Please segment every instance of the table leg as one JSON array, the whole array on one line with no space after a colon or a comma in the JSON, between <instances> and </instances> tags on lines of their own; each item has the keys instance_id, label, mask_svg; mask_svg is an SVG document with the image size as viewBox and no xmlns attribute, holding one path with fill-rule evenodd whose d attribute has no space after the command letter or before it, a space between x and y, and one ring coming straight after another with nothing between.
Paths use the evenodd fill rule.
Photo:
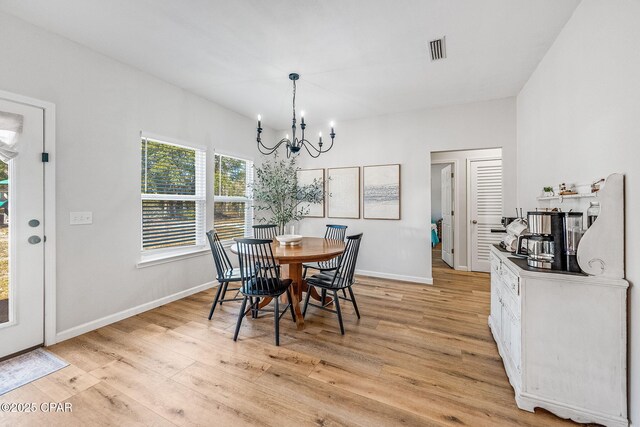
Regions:
<instances>
[{"instance_id":1,"label":"table leg","mask_svg":"<svg viewBox=\"0 0 640 427\"><path fill-rule=\"evenodd\" d=\"M300 303L302 295L303 284L302 273L302 263L293 263L288 265L288 278L293 281L291 288L293 307L294 311L296 315L296 322L298 329L302 329L304 326L304 321L300 307Z\"/></svg>"}]
</instances>

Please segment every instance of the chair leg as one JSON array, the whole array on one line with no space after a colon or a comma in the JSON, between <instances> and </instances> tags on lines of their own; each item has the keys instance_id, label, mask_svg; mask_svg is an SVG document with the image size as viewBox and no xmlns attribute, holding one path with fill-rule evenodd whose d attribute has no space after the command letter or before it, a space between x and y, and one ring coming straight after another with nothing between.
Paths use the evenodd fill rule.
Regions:
<instances>
[{"instance_id":1,"label":"chair leg","mask_svg":"<svg viewBox=\"0 0 640 427\"><path fill-rule=\"evenodd\" d=\"M275 333L275 345L279 347L279 320L280 316L279 307L279 299L280 298L276 297L273 299L275 303L274 311Z\"/></svg>"},{"instance_id":2,"label":"chair leg","mask_svg":"<svg viewBox=\"0 0 640 427\"><path fill-rule=\"evenodd\" d=\"M212 317L216 306L218 303L221 292L223 285L223 283L219 283L219 284L214 301L211 308L208 319L211 320Z\"/></svg>"},{"instance_id":3,"label":"chair leg","mask_svg":"<svg viewBox=\"0 0 640 427\"><path fill-rule=\"evenodd\" d=\"M349 286L348 289L352 303L353 305L358 319L360 319L360 315L359 311L354 294L352 290L351 286Z\"/></svg>"},{"instance_id":4,"label":"chair leg","mask_svg":"<svg viewBox=\"0 0 640 427\"><path fill-rule=\"evenodd\" d=\"M343 287L342 291L344 298L347 298L346 292L344 288Z\"/></svg>"},{"instance_id":5,"label":"chair leg","mask_svg":"<svg viewBox=\"0 0 640 427\"><path fill-rule=\"evenodd\" d=\"M239 313L235 331L233 340L236 341L244 315L245 315L245 310L248 297L244 296L241 307Z\"/></svg>"},{"instance_id":6,"label":"chair leg","mask_svg":"<svg viewBox=\"0 0 640 427\"><path fill-rule=\"evenodd\" d=\"M296 318L294 309L293 307L291 294L290 289L287 289L286 293L289 305L289 309L290 309L293 321L296 322Z\"/></svg>"},{"instance_id":7,"label":"chair leg","mask_svg":"<svg viewBox=\"0 0 640 427\"><path fill-rule=\"evenodd\" d=\"M303 272L302 277L303 279L306 278L308 268L307 266L303 266Z\"/></svg>"},{"instance_id":8,"label":"chair leg","mask_svg":"<svg viewBox=\"0 0 640 427\"><path fill-rule=\"evenodd\" d=\"M334 289L333 293L335 306L339 322L341 334L343 335L345 334L344 329L342 318L342 315L339 302L339 298L337 293Z\"/></svg>"},{"instance_id":9,"label":"chair leg","mask_svg":"<svg viewBox=\"0 0 640 427\"><path fill-rule=\"evenodd\" d=\"M228 286L228 284L226 281L222 290L222 294L220 300L220 304L221 306L225 298Z\"/></svg>"},{"instance_id":10,"label":"chair leg","mask_svg":"<svg viewBox=\"0 0 640 427\"><path fill-rule=\"evenodd\" d=\"M259 296L256 300L252 310L252 318L257 319L258 317L259 311L258 313L259 308L260 300Z\"/></svg>"},{"instance_id":11,"label":"chair leg","mask_svg":"<svg viewBox=\"0 0 640 427\"><path fill-rule=\"evenodd\" d=\"M321 305L324 306L326 305L326 301L325 303L326 297L326 293L327 293L326 289L322 289L321 294Z\"/></svg>"},{"instance_id":12,"label":"chair leg","mask_svg":"<svg viewBox=\"0 0 640 427\"><path fill-rule=\"evenodd\" d=\"M306 313L310 297L311 293L312 286L310 285L308 285L307 292L306 291L305 301L302 314L303 316L303 320L306 315Z\"/></svg>"}]
</instances>

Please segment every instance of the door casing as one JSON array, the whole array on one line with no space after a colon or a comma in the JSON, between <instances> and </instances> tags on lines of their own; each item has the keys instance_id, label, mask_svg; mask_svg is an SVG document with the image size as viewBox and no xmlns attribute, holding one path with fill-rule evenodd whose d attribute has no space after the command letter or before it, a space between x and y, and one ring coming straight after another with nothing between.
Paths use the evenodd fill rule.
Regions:
<instances>
[{"instance_id":1,"label":"door casing","mask_svg":"<svg viewBox=\"0 0 640 427\"><path fill-rule=\"evenodd\" d=\"M43 109L44 131L43 139L45 152L49 153L49 160L44 169L44 236L46 237L44 251L44 344L48 346L56 343L56 221L55 204L56 200L55 181L55 105L52 103L5 91L0 90L0 98L9 101Z\"/></svg>"},{"instance_id":2,"label":"door casing","mask_svg":"<svg viewBox=\"0 0 640 427\"><path fill-rule=\"evenodd\" d=\"M455 212L457 209L457 203L456 205L458 188L455 182L458 172L458 159L439 159L437 160L431 160L429 164L451 164L454 177L452 191L452 204L454 212L452 224L452 249L454 250L453 255L453 264L452 268L456 270L465 270L460 268L458 255L459 256L458 248L455 247L455 236L459 228L459 215Z\"/></svg>"}]
</instances>

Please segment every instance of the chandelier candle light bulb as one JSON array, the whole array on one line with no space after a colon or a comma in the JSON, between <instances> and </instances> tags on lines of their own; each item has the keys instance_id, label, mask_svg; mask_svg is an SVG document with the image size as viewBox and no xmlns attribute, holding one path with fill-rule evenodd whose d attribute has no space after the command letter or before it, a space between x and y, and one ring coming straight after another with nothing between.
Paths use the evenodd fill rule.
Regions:
<instances>
[{"instance_id":1,"label":"chandelier candle light bulb","mask_svg":"<svg viewBox=\"0 0 640 427\"><path fill-rule=\"evenodd\" d=\"M304 111L300 112L301 122L300 120L301 138L296 138L296 108L295 104L296 96L296 82L300 76L296 73L290 73L289 78L293 83L293 100L292 104L293 108L292 123L292 137L290 140L288 134L273 147L268 147L262 143L261 136L262 131L261 120L261 116L258 115L257 139L258 150L263 154L268 155L272 154L284 143L287 150L287 158L290 158L291 154L297 154L304 147L311 157L317 158L319 155L329 151L333 146L335 136L334 123L330 124L331 130L330 135L331 139L331 143L327 149L323 148L322 135L320 131L318 146L305 139L305 131L306 125L304 115Z\"/></svg>"}]
</instances>

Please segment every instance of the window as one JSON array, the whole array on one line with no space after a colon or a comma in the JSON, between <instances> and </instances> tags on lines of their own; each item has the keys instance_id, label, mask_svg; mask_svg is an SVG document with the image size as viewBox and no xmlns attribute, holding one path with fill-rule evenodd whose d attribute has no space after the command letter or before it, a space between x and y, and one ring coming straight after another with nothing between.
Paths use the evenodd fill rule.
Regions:
<instances>
[{"instance_id":1,"label":"window","mask_svg":"<svg viewBox=\"0 0 640 427\"><path fill-rule=\"evenodd\" d=\"M250 187L253 181L253 163L247 160L216 154L214 172L214 227L221 240L230 240L234 238L241 238L250 235L253 223Z\"/></svg>"},{"instance_id":2,"label":"window","mask_svg":"<svg viewBox=\"0 0 640 427\"><path fill-rule=\"evenodd\" d=\"M205 203L206 199L205 182L205 160L206 154L204 150L174 144L143 136L141 142L141 162L142 178L141 183L142 205L142 251L148 251L162 249L204 245Z\"/></svg>"}]
</instances>

